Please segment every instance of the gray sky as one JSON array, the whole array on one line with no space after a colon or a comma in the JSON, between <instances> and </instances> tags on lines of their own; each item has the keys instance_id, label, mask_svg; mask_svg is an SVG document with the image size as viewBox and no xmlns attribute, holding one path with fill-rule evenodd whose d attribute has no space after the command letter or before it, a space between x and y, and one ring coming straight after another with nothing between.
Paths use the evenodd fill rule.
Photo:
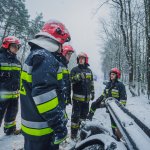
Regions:
<instances>
[{"instance_id":1,"label":"gray sky","mask_svg":"<svg viewBox=\"0 0 150 150\"><path fill-rule=\"evenodd\" d=\"M104 18L108 17L108 11L109 11L105 5L98 11L97 16L96 14L93 18L93 14L101 1L97 0L26 0L26 5L30 15L32 19L33 18L37 15L36 14L41 12L43 13L44 21L46 21L50 19L55 19L60 21L65 24L69 31L71 35L71 39L72 39L70 43L74 48L76 50L77 54L82 51L87 53L89 57L90 66L93 71L99 74L101 74L97 72L101 72L100 69L100 57L98 53L98 52L101 48L96 45L103 43L103 41L98 40L97 33L99 29L100 31L100 25L96 22L98 22L98 18Z\"/></svg>"}]
</instances>

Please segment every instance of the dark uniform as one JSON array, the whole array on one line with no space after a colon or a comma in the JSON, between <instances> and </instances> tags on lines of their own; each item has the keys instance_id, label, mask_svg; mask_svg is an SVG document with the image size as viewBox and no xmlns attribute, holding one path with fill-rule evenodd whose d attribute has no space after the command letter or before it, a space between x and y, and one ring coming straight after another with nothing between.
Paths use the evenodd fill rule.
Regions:
<instances>
[{"instance_id":1,"label":"dark uniform","mask_svg":"<svg viewBox=\"0 0 150 150\"><path fill-rule=\"evenodd\" d=\"M63 92L64 90L64 104L67 105L67 104L71 104L71 83L70 76L70 72L68 68L68 62L65 57L64 55L63 57L63 55L59 53L55 53L56 60L57 59L60 63L61 68L62 66L62 70L64 85L63 89L64 88Z\"/></svg>"},{"instance_id":2,"label":"dark uniform","mask_svg":"<svg viewBox=\"0 0 150 150\"><path fill-rule=\"evenodd\" d=\"M81 121L86 119L87 115L89 111L89 102L91 98L91 94L94 95L94 90L93 75L91 70L89 69L87 64L81 65L79 64L78 66L73 68L71 71L72 86L73 90L73 94L72 98L73 104L71 120L71 134L72 138L75 138L77 134L80 124Z\"/></svg>"},{"instance_id":3,"label":"dark uniform","mask_svg":"<svg viewBox=\"0 0 150 150\"><path fill-rule=\"evenodd\" d=\"M107 83L106 88L105 88L103 93L96 101L91 104L91 107L90 112L94 114L94 113L96 110L96 109L101 107L101 103L103 100L108 98L109 97L113 97L115 98L123 104L125 105L126 103L127 97L125 87L123 83L117 80L114 82L111 81Z\"/></svg>"},{"instance_id":4,"label":"dark uniform","mask_svg":"<svg viewBox=\"0 0 150 150\"><path fill-rule=\"evenodd\" d=\"M15 121L18 110L18 103L19 93L20 81L20 77L21 65L19 61L16 57L16 55L8 51L7 49L1 48L0 51L0 127L5 113L4 124L4 132L8 135L12 133L16 130L16 123Z\"/></svg>"},{"instance_id":5,"label":"dark uniform","mask_svg":"<svg viewBox=\"0 0 150 150\"><path fill-rule=\"evenodd\" d=\"M68 62L64 56L63 57L62 62L63 66L62 67L63 78L65 85L65 103L66 105L71 104L71 83L70 76L70 72L68 68Z\"/></svg>"},{"instance_id":6,"label":"dark uniform","mask_svg":"<svg viewBox=\"0 0 150 150\"><path fill-rule=\"evenodd\" d=\"M114 82L111 81L107 83L106 88L105 88L103 93L96 101L91 104L90 112L89 113L87 118L90 120L92 120L92 118L97 108L100 108L105 107L105 99L107 99L109 97L113 97L119 101L122 105L126 105L127 96L126 93L125 87L123 83L117 80ZM112 117L111 116L110 114L111 124L112 128L114 133L115 133L115 129L117 128L115 123Z\"/></svg>"},{"instance_id":7,"label":"dark uniform","mask_svg":"<svg viewBox=\"0 0 150 150\"><path fill-rule=\"evenodd\" d=\"M65 119L65 115L64 110L61 104L62 100L63 100L62 95L64 95L62 89L63 85L61 85L62 75L62 69L59 62L52 53L47 50L41 48L37 46L32 48L30 53L23 67L23 70L21 74L21 81L22 79L21 88L21 106L22 126L22 130L23 134L28 140L35 141L41 141L46 142L50 144L54 139L51 139L54 137L53 134L58 134L55 137L55 144L59 144L67 134L67 130L66 126L67 120ZM26 146L25 144L25 149L29 149ZM45 145L45 148L43 147L45 150L47 145Z\"/></svg>"},{"instance_id":8,"label":"dark uniform","mask_svg":"<svg viewBox=\"0 0 150 150\"><path fill-rule=\"evenodd\" d=\"M64 25L60 22L56 20L50 20L44 24L41 30L35 37L36 38L32 40L28 43L31 47L31 51L26 60L21 74L21 113L22 121L21 119L22 127L22 132L24 136L25 140L24 146L25 150L41 150L45 149L50 150L59 150L59 144L64 141L67 136L67 130L66 123L67 125L67 120L65 116L65 110L62 104L64 97L62 68L59 61L55 58L55 53L60 52L64 43L70 41L70 35L68 31Z\"/></svg>"}]
</instances>

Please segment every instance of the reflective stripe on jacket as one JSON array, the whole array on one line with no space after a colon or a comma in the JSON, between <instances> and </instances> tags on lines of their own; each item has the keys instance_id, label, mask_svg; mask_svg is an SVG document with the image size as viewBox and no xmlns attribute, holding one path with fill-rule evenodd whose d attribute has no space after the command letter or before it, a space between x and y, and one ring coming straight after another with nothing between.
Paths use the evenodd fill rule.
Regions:
<instances>
[{"instance_id":1,"label":"reflective stripe on jacket","mask_svg":"<svg viewBox=\"0 0 150 150\"><path fill-rule=\"evenodd\" d=\"M85 101L89 101L90 99L90 95L93 91L94 93L94 87L93 76L92 72L88 67L87 65L78 65L78 66L73 68L71 71L71 75L70 75L71 77L73 89L73 100ZM84 74L85 78L83 80L80 75L82 74L80 73ZM80 96L74 96L76 95L82 95Z\"/></svg>"},{"instance_id":2,"label":"reflective stripe on jacket","mask_svg":"<svg viewBox=\"0 0 150 150\"><path fill-rule=\"evenodd\" d=\"M0 101L4 101L10 99L15 99L19 97L20 80L20 77L21 65L19 61L16 57L16 55L11 53L6 49L1 48L0 51Z\"/></svg>"},{"instance_id":3,"label":"reflective stripe on jacket","mask_svg":"<svg viewBox=\"0 0 150 150\"><path fill-rule=\"evenodd\" d=\"M52 54L52 53L44 49L33 49L26 60L22 70L21 77L21 91L20 89L21 97L21 106L22 110L21 114L22 120L22 127L23 135L27 137L32 140L42 140L49 139L55 127L55 124L58 120L63 119L64 114L62 108L60 104L62 100L61 91L60 93L62 86L63 86L61 81L63 76L62 75L62 70L59 63Z\"/></svg>"},{"instance_id":4,"label":"reflective stripe on jacket","mask_svg":"<svg viewBox=\"0 0 150 150\"><path fill-rule=\"evenodd\" d=\"M105 98L109 97L113 97L119 100L119 101L122 100L126 101L127 99L126 91L125 87L123 83L119 81L115 81L114 83L110 81L111 82L108 82L105 89L104 90L103 95Z\"/></svg>"}]
</instances>

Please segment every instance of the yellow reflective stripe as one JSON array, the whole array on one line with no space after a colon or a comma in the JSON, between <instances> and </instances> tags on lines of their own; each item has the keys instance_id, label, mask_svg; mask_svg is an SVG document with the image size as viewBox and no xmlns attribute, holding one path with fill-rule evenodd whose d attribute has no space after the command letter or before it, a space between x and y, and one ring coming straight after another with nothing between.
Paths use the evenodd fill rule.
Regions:
<instances>
[{"instance_id":1,"label":"yellow reflective stripe","mask_svg":"<svg viewBox=\"0 0 150 150\"><path fill-rule=\"evenodd\" d=\"M8 123L4 123L4 127L6 128L10 128L16 125L16 121L14 121L14 122L10 124Z\"/></svg>"},{"instance_id":2,"label":"yellow reflective stripe","mask_svg":"<svg viewBox=\"0 0 150 150\"><path fill-rule=\"evenodd\" d=\"M91 75L86 75L86 79L87 78L91 79Z\"/></svg>"},{"instance_id":3,"label":"yellow reflective stripe","mask_svg":"<svg viewBox=\"0 0 150 150\"><path fill-rule=\"evenodd\" d=\"M114 129L118 127L116 125L112 125L110 126Z\"/></svg>"},{"instance_id":4,"label":"yellow reflective stripe","mask_svg":"<svg viewBox=\"0 0 150 150\"><path fill-rule=\"evenodd\" d=\"M50 128L38 129L34 129L28 128L22 125L21 126L22 131L26 133L27 134L35 136L41 136L49 134L53 132L54 131Z\"/></svg>"},{"instance_id":5,"label":"yellow reflective stripe","mask_svg":"<svg viewBox=\"0 0 150 150\"><path fill-rule=\"evenodd\" d=\"M102 95L105 96L105 93L103 91Z\"/></svg>"},{"instance_id":6,"label":"yellow reflective stripe","mask_svg":"<svg viewBox=\"0 0 150 150\"><path fill-rule=\"evenodd\" d=\"M62 71L61 73L57 73L57 80L62 80L63 76Z\"/></svg>"},{"instance_id":7,"label":"yellow reflective stripe","mask_svg":"<svg viewBox=\"0 0 150 150\"><path fill-rule=\"evenodd\" d=\"M25 80L26 81L31 83L32 81L32 75L27 73L27 72L22 71L21 74L21 79Z\"/></svg>"},{"instance_id":8,"label":"yellow reflective stripe","mask_svg":"<svg viewBox=\"0 0 150 150\"><path fill-rule=\"evenodd\" d=\"M1 65L0 70L4 70L7 71L8 69L8 71L12 70L16 70L20 71L22 69L20 67L8 66L9 67L3 66L2 67Z\"/></svg>"},{"instance_id":9,"label":"yellow reflective stripe","mask_svg":"<svg viewBox=\"0 0 150 150\"><path fill-rule=\"evenodd\" d=\"M126 105L124 104L126 104L126 101L124 100L120 100L120 104Z\"/></svg>"},{"instance_id":10,"label":"yellow reflective stripe","mask_svg":"<svg viewBox=\"0 0 150 150\"><path fill-rule=\"evenodd\" d=\"M20 85L20 94L25 95L26 95L26 91L23 85L22 80L21 78Z\"/></svg>"},{"instance_id":11,"label":"yellow reflective stripe","mask_svg":"<svg viewBox=\"0 0 150 150\"><path fill-rule=\"evenodd\" d=\"M71 125L71 128L78 129L80 127L77 123L76 125Z\"/></svg>"},{"instance_id":12,"label":"yellow reflective stripe","mask_svg":"<svg viewBox=\"0 0 150 150\"><path fill-rule=\"evenodd\" d=\"M93 113L95 113L95 111L91 108L90 107L90 112Z\"/></svg>"},{"instance_id":13,"label":"yellow reflective stripe","mask_svg":"<svg viewBox=\"0 0 150 150\"><path fill-rule=\"evenodd\" d=\"M112 93L112 97L117 97L118 98L119 97L119 93L117 92L112 92L111 95Z\"/></svg>"},{"instance_id":14,"label":"yellow reflective stripe","mask_svg":"<svg viewBox=\"0 0 150 150\"><path fill-rule=\"evenodd\" d=\"M66 69L63 69L62 72L64 74L70 74L70 71Z\"/></svg>"},{"instance_id":15,"label":"yellow reflective stripe","mask_svg":"<svg viewBox=\"0 0 150 150\"><path fill-rule=\"evenodd\" d=\"M85 98L81 98L73 96L73 100L85 101ZM91 100L89 99L91 98L87 98L87 101Z\"/></svg>"},{"instance_id":16,"label":"yellow reflective stripe","mask_svg":"<svg viewBox=\"0 0 150 150\"><path fill-rule=\"evenodd\" d=\"M65 112L64 116L67 120L68 118L68 116L66 112Z\"/></svg>"},{"instance_id":17,"label":"yellow reflective stripe","mask_svg":"<svg viewBox=\"0 0 150 150\"><path fill-rule=\"evenodd\" d=\"M37 106L38 111L41 113L43 113L51 110L55 108L58 104L58 98L57 97L45 103L38 105Z\"/></svg>"},{"instance_id":18,"label":"yellow reflective stripe","mask_svg":"<svg viewBox=\"0 0 150 150\"><path fill-rule=\"evenodd\" d=\"M113 91L112 92L112 93L117 94L119 94L119 92Z\"/></svg>"},{"instance_id":19,"label":"yellow reflective stripe","mask_svg":"<svg viewBox=\"0 0 150 150\"><path fill-rule=\"evenodd\" d=\"M118 98L120 97L116 95L112 95L112 97L117 98Z\"/></svg>"},{"instance_id":20,"label":"yellow reflective stripe","mask_svg":"<svg viewBox=\"0 0 150 150\"><path fill-rule=\"evenodd\" d=\"M7 95L0 95L0 98L4 99L13 98L18 98L19 96L19 94L11 94Z\"/></svg>"}]
</instances>

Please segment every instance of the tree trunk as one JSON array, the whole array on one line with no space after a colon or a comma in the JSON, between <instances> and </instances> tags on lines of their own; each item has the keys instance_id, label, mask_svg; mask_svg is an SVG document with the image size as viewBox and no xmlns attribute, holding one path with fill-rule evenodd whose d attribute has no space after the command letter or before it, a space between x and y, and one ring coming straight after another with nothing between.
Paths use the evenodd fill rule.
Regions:
<instances>
[{"instance_id":1,"label":"tree trunk","mask_svg":"<svg viewBox=\"0 0 150 150\"><path fill-rule=\"evenodd\" d=\"M146 36L146 46L147 60L147 91L148 99L150 99L150 0L144 0L145 12L145 20L146 24L145 28Z\"/></svg>"}]
</instances>

